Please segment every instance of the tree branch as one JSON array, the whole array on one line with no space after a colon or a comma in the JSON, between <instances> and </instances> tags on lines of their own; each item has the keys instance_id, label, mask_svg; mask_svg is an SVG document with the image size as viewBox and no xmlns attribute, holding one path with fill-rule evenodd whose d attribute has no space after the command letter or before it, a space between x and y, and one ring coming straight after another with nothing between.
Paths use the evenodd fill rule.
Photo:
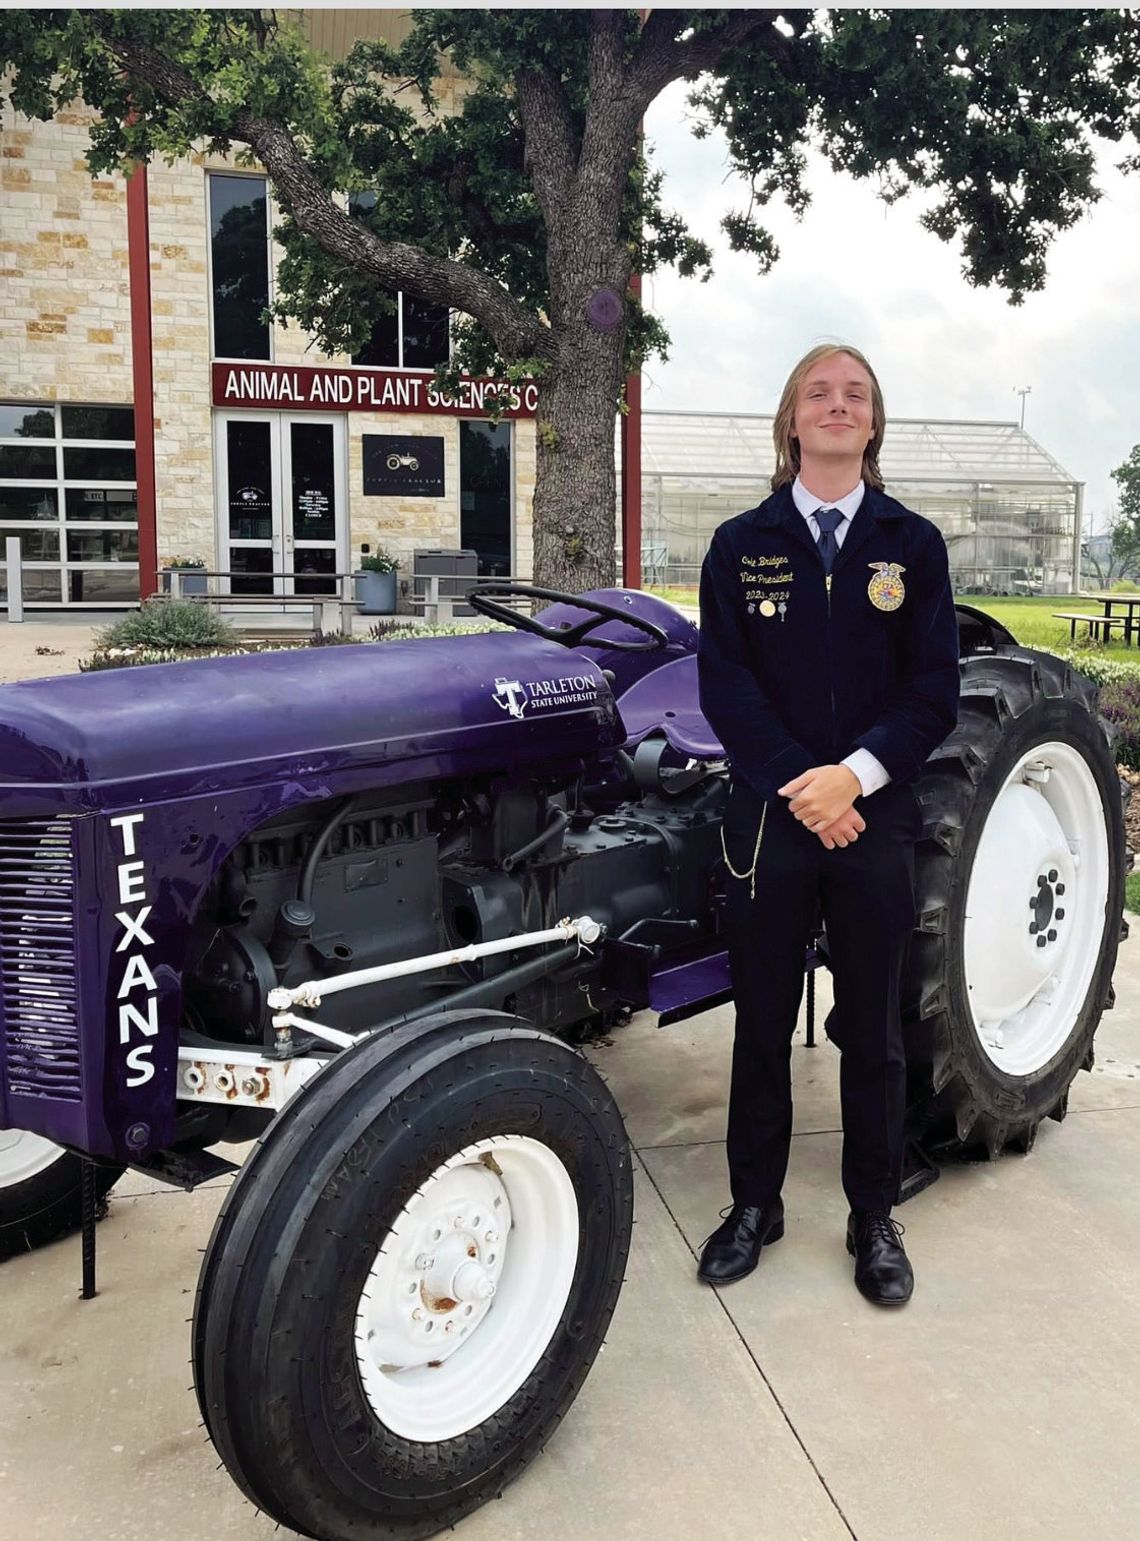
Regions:
<instances>
[{"instance_id":1,"label":"tree branch","mask_svg":"<svg viewBox=\"0 0 1140 1541\"><path fill-rule=\"evenodd\" d=\"M519 109L524 135L524 166L529 174L548 228L552 231L561 223L572 177L577 166L580 150L578 129L563 84L548 69L527 69L519 72L515 81Z\"/></svg>"},{"instance_id":2,"label":"tree branch","mask_svg":"<svg viewBox=\"0 0 1140 1541\"><path fill-rule=\"evenodd\" d=\"M473 316L488 332L506 360L552 356L553 342L548 328L493 278L463 263L432 255L406 243L381 240L336 204L305 159L288 129L280 122L241 108L228 117L186 70L146 43L114 35L110 17L92 16L105 44L129 75L141 80L173 106L196 104L216 114L219 134L248 145L257 155L298 228L357 271L370 274L389 290L403 289L423 300L453 307Z\"/></svg>"},{"instance_id":3,"label":"tree branch","mask_svg":"<svg viewBox=\"0 0 1140 1541\"><path fill-rule=\"evenodd\" d=\"M692 79L715 68L725 54L767 29L761 40L766 48L778 58L787 54L787 41L773 24L782 13L777 10L743 10L731 12L722 25L680 41L675 38L683 13L654 9L645 23L628 72L629 84L642 113L666 85L677 79Z\"/></svg>"},{"instance_id":4,"label":"tree branch","mask_svg":"<svg viewBox=\"0 0 1140 1541\"><path fill-rule=\"evenodd\" d=\"M475 167L473 154L465 151L456 157L449 168L441 174L441 181L450 199L463 213L476 239L490 246L498 239L517 239L532 236L532 226L525 221L511 222L497 220L483 200L470 189L470 179Z\"/></svg>"},{"instance_id":5,"label":"tree branch","mask_svg":"<svg viewBox=\"0 0 1140 1541\"><path fill-rule=\"evenodd\" d=\"M617 216L635 151L642 113L635 94L629 90L623 59L623 41L627 17L619 10L592 10L587 59L588 107L576 180L580 214L592 224L610 226Z\"/></svg>"}]
</instances>

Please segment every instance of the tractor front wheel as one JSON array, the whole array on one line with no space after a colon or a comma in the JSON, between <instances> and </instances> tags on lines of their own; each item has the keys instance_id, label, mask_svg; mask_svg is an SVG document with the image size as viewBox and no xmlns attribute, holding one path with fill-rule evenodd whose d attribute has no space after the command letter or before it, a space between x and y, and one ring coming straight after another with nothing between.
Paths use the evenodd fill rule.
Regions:
<instances>
[{"instance_id":1,"label":"tractor front wheel","mask_svg":"<svg viewBox=\"0 0 1140 1541\"><path fill-rule=\"evenodd\" d=\"M602 1343L623 1279L632 1226L632 1168L620 1114L600 1078L580 1055L553 1038L500 1013L449 1013L361 1044L339 1058L290 1103L268 1131L231 1189L203 1263L193 1332L196 1388L206 1425L230 1473L253 1502L287 1527L322 1540L432 1536L502 1490L547 1440L575 1397Z\"/></svg>"}]
</instances>

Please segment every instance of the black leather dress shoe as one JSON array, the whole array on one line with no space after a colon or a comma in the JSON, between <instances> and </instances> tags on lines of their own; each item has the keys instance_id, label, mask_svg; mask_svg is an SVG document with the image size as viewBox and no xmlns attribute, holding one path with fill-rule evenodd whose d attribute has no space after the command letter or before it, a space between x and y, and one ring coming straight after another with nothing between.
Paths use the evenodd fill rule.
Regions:
<instances>
[{"instance_id":1,"label":"black leather dress shoe","mask_svg":"<svg viewBox=\"0 0 1140 1541\"><path fill-rule=\"evenodd\" d=\"M780 1239L784 1233L784 1214L782 1201L778 1199L765 1207L733 1205L723 1223L713 1232L704 1245L698 1269L699 1280L715 1285L723 1285L743 1278L754 1270L759 1260L762 1247Z\"/></svg>"},{"instance_id":2,"label":"black leather dress shoe","mask_svg":"<svg viewBox=\"0 0 1140 1541\"><path fill-rule=\"evenodd\" d=\"M885 1212L857 1211L850 1214L847 1227L847 1251L856 1258L854 1277L856 1286L866 1299L881 1305L903 1305L912 1297L914 1283L913 1271L901 1242L903 1227Z\"/></svg>"}]
</instances>

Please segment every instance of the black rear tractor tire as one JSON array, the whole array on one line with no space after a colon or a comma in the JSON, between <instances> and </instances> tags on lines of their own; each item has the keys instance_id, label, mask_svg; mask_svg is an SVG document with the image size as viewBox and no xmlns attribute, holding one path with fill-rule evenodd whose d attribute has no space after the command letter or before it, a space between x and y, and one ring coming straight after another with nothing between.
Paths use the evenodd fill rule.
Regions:
<instances>
[{"instance_id":1,"label":"black rear tractor tire","mask_svg":"<svg viewBox=\"0 0 1140 1541\"><path fill-rule=\"evenodd\" d=\"M914 789L925 821L916 852L917 923L908 959L903 996L912 1130L930 1151L995 1158L1006 1146L1027 1152L1043 1118L1064 1118L1071 1081L1093 1062L1093 1040L1103 1012L1112 1005L1112 976L1120 938L1127 863L1120 784L1111 749L1111 729L1097 714L1097 687L1053 655L1013 646L963 660L959 725L928 762Z\"/></svg>"},{"instance_id":2,"label":"black rear tractor tire","mask_svg":"<svg viewBox=\"0 0 1140 1541\"><path fill-rule=\"evenodd\" d=\"M0 1130L0 1261L25 1253L76 1231L81 1225L81 1158L34 1135L15 1130ZM96 1193L101 1218L106 1210L106 1196L124 1169L117 1166L98 1166L95 1173Z\"/></svg>"},{"instance_id":3,"label":"black rear tractor tire","mask_svg":"<svg viewBox=\"0 0 1140 1541\"><path fill-rule=\"evenodd\" d=\"M226 1467L251 1501L283 1525L322 1541L433 1536L502 1490L548 1439L575 1398L599 1349L622 1285L632 1226L632 1166L621 1117L603 1082L583 1058L558 1040L500 1012L450 1012L363 1042L338 1058L285 1107L246 1163L226 1199L203 1262L193 1328L194 1381L206 1426Z\"/></svg>"}]
</instances>

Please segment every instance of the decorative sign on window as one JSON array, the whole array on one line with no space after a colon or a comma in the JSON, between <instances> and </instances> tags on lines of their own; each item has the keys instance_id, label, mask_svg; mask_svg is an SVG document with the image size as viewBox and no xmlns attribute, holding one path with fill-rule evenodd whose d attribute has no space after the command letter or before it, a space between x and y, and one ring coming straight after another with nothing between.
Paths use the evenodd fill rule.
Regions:
<instances>
[{"instance_id":1,"label":"decorative sign on window","mask_svg":"<svg viewBox=\"0 0 1140 1541\"><path fill-rule=\"evenodd\" d=\"M445 495L444 458L444 439L440 437L364 434L363 439L363 490L366 495L418 497L441 497Z\"/></svg>"},{"instance_id":2,"label":"decorative sign on window","mask_svg":"<svg viewBox=\"0 0 1140 1541\"><path fill-rule=\"evenodd\" d=\"M315 520L324 522L331 504L327 493L319 489L314 488L297 493L297 508L303 519L307 521Z\"/></svg>"}]
</instances>

